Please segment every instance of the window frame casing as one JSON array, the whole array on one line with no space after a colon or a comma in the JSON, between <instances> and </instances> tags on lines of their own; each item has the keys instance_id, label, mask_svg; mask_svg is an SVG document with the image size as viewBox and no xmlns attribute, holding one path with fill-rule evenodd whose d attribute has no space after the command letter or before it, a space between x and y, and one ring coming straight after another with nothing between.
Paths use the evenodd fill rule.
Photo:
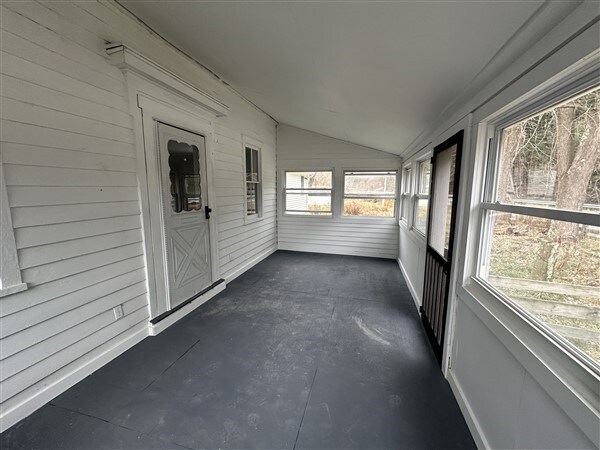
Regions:
<instances>
[{"instance_id":1,"label":"window frame casing","mask_svg":"<svg viewBox=\"0 0 600 450\"><path fill-rule=\"evenodd\" d=\"M244 224L252 223L261 220L263 216L263 183L262 160L262 145L260 142L246 136L244 136L242 140L242 153L243 167L244 189L244 205L243 203ZM247 149L257 152L258 162L258 181L248 181L247 176L248 170L246 160ZM248 214L248 183L256 184L256 208L257 212L252 214Z\"/></svg>"},{"instance_id":2,"label":"window frame casing","mask_svg":"<svg viewBox=\"0 0 600 450\"><path fill-rule=\"evenodd\" d=\"M427 155L427 157L416 160L416 167L415 192L412 203L413 212L411 228L414 231L424 238L427 236L428 225L429 205L431 185L431 168L432 162L431 155ZM427 215L425 218L425 230L420 230L416 224L417 218L418 202L425 199L428 200ZM428 185L428 192L426 193L421 192L422 173L421 169L424 163L429 163L430 167L430 179Z\"/></svg>"},{"instance_id":3,"label":"window frame casing","mask_svg":"<svg viewBox=\"0 0 600 450\"><path fill-rule=\"evenodd\" d=\"M327 168L309 169L301 168L295 169L284 169L282 172L283 181L282 194L282 216L287 217L308 218L306 217L315 218L324 218L329 219L334 217L335 201L335 168ZM331 175L331 188L305 188L301 190L307 190L330 191L330 211L320 214L313 214L290 211L287 208L287 194L289 189L294 190L299 190L299 189L287 187L287 173L296 173L299 172L329 172Z\"/></svg>"},{"instance_id":4,"label":"window frame casing","mask_svg":"<svg viewBox=\"0 0 600 450\"><path fill-rule=\"evenodd\" d=\"M0 298L26 290L29 286L22 280L21 271L18 259L18 255L15 236L9 203L3 164L0 156L0 235L2 243L0 253L0 262L1 266L0 275Z\"/></svg>"},{"instance_id":5,"label":"window frame casing","mask_svg":"<svg viewBox=\"0 0 600 450\"><path fill-rule=\"evenodd\" d=\"M401 188L400 195L400 209L399 213L400 217L400 222L408 227L412 200L412 181L413 163L411 162L402 166Z\"/></svg>"}]
</instances>

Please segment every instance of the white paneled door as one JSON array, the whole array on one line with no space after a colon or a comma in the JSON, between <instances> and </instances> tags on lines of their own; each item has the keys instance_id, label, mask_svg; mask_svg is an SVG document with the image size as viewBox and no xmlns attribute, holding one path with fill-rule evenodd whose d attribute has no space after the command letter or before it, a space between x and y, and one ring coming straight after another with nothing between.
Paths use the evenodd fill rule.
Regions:
<instances>
[{"instance_id":1,"label":"white paneled door","mask_svg":"<svg viewBox=\"0 0 600 450\"><path fill-rule=\"evenodd\" d=\"M212 284L209 230L210 209L208 205L205 140L203 136L158 122L159 160L160 164L165 244L168 277L169 309L173 308L198 294Z\"/></svg>"}]
</instances>

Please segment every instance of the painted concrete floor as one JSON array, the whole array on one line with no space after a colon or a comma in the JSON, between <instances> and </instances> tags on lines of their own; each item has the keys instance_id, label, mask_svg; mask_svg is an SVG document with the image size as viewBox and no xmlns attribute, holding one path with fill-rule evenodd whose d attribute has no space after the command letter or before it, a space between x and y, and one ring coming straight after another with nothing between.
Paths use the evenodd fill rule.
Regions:
<instances>
[{"instance_id":1,"label":"painted concrete floor","mask_svg":"<svg viewBox=\"0 0 600 450\"><path fill-rule=\"evenodd\" d=\"M425 448L476 448L450 388L436 364L405 282L395 261L387 260L279 251L228 285L225 291L158 336L146 339L1 435L0 448L141 448L258 448L262 449L299 448L326 449Z\"/></svg>"}]
</instances>

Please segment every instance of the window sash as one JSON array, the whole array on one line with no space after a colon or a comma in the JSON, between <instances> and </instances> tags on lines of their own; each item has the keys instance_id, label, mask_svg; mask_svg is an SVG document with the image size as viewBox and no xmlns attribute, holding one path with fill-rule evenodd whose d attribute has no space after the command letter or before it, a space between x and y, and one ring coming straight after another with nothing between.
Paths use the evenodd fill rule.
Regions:
<instances>
[{"instance_id":1,"label":"window sash","mask_svg":"<svg viewBox=\"0 0 600 450\"><path fill-rule=\"evenodd\" d=\"M310 217L329 216L333 216L333 204L334 200L333 189L333 170L285 170L283 176L284 181L283 198L283 214L293 216L303 216ZM330 187L319 187L315 188L303 187L289 187L286 185L288 173L330 173L331 185ZM293 209L288 209L288 194L295 195L305 194L314 197L327 197L330 199L329 204L329 210L315 210Z\"/></svg>"},{"instance_id":2,"label":"window sash","mask_svg":"<svg viewBox=\"0 0 600 450\"><path fill-rule=\"evenodd\" d=\"M482 209L487 210L504 212L562 221L578 223L585 225L600 226L600 215L594 213L579 211L573 211L517 205L511 205L500 203L481 202Z\"/></svg>"},{"instance_id":3,"label":"window sash","mask_svg":"<svg viewBox=\"0 0 600 450\"><path fill-rule=\"evenodd\" d=\"M261 216L262 212L261 187L262 186L261 171L260 149L246 145L244 148L245 156L244 160L245 164L245 213L247 218L253 218Z\"/></svg>"}]
</instances>

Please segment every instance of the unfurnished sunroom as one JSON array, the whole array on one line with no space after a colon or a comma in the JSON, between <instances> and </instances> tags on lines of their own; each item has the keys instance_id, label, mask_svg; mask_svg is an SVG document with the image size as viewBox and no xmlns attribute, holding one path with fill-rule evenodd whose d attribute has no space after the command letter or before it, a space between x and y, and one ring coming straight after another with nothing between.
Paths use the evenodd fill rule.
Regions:
<instances>
[{"instance_id":1,"label":"unfurnished sunroom","mask_svg":"<svg viewBox=\"0 0 600 450\"><path fill-rule=\"evenodd\" d=\"M462 2L154 2L105 0L85 2L18 1L1 4L0 310L0 448L598 448L600 423L600 9L596 1Z\"/></svg>"}]
</instances>

